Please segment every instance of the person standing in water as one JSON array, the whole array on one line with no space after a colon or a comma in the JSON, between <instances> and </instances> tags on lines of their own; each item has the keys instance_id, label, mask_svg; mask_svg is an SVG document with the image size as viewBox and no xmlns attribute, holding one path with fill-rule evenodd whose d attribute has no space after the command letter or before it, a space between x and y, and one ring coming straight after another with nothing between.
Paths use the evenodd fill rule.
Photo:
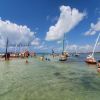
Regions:
<instances>
[{"instance_id":1,"label":"person standing in water","mask_svg":"<svg viewBox=\"0 0 100 100\"><path fill-rule=\"evenodd\" d=\"M98 68L97 69L98 72L100 72L100 59L97 64Z\"/></svg>"}]
</instances>

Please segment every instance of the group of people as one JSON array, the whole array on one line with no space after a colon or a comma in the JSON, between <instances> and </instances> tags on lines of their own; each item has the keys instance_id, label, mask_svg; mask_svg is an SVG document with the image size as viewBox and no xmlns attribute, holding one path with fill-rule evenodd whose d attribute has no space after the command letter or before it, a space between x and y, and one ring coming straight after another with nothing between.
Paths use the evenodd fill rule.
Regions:
<instances>
[{"instance_id":1,"label":"group of people","mask_svg":"<svg viewBox=\"0 0 100 100\"><path fill-rule=\"evenodd\" d=\"M44 58L44 56L42 56L41 55L40 60L44 61L42 60L50 61L50 59L48 58ZM97 64L98 68L97 71L100 72L100 61L99 59ZM26 62L27 63L29 63L27 59Z\"/></svg>"},{"instance_id":2,"label":"group of people","mask_svg":"<svg viewBox=\"0 0 100 100\"><path fill-rule=\"evenodd\" d=\"M46 59L43 55L42 57L41 55L40 60L42 61L46 60L44 61L50 61L50 59L46 57Z\"/></svg>"}]
</instances>

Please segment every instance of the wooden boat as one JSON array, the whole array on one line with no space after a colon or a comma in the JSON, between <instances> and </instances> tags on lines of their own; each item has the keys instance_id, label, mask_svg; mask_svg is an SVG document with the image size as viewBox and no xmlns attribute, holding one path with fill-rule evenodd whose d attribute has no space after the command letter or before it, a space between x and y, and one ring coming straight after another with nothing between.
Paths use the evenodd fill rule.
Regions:
<instances>
[{"instance_id":1,"label":"wooden boat","mask_svg":"<svg viewBox=\"0 0 100 100\"><path fill-rule=\"evenodd\" d=\"M61 55L59 61L66 61L67 59L67 58L65 55Z\"/></svg>"},{"instance_id":2,"label":"wooden boat","mask_svg":"<svg viewBox=\"0 0 100 100\"><path fill-rule=\"evenodd\" d=\"M95 58L90 55L89 55L85 61L86 63L91 64L97 64L96 60L95 59Z\"/></svg>"},{"instance_id":3,"label":"wooden boat","mask_svg":"<svg viewBox=\"0 0 100 100\"><path fill-rule=\"evenodd\" d=\"M64 51L63 54L64 55L67 57L69 57L69 53L66 51Z\"/></svg>"},{"instance_id":4,"label":"wooden boat","mask_svg":"<svg viewBox=\"0 0 100 100\"><path fill-rule=\"evenodd\" d=\"M93 50L92 54L90 55L86 58L85 62L89 64L97 64L95 57L94 59L94 54L96 46L98 42L100 36L100 32L96 40Z\"/></svg>"}]
</instances>

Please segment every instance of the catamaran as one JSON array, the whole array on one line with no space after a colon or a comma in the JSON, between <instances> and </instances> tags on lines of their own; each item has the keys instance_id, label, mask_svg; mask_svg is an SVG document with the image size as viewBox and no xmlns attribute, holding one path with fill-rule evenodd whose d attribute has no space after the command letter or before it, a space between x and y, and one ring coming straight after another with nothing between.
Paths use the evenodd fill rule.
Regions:
<instances>
[{"instance_id":1,"label":"catamaran","mask_svg":"<svg viewBox=\"0 0 100 100\"><path fill-rule=\"evenodd\" d=\"M88 55L85 61L86 63L91 64L96 64L97 63L95 58L94 57L95 48L96 48L100 35L100 32L96 40L93 50L92 54Z\"/></svg>"}]
</instances>

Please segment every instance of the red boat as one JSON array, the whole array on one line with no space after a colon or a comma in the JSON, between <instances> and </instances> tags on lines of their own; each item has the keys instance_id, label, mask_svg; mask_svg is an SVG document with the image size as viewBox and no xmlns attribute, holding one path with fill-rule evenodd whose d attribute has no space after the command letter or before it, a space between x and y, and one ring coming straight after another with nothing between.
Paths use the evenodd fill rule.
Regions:
<instances>
[{"instance_id":1,"label":"red boat","mask_svg":"<svg viewBox=\"0 0 100 100\"><path fill-rule=\"evenodd\" d=\"M97 62L95 61L90 61L86 60L85 62L89 64L97 64Z\"/></svg>"},{"instance_id":2,"label":"red boat","mask_svg":"<svg viewBox=\"0 0 100 100\"><path fill-rule=\"evenodd\" d=\"M96 60L95 59L95 58L90 55L86 58L85 62L89 64L97 64Z\"/></svg>"},{"instance_id":3,"label":"red boat","mask_svg":"<svg viewBox=\"0 0 100 100\"><path fill-rule=\"evenodd\" d=\"M87 57L85 62L89 64L97 64L96 59L95 61L94 55L95 49L99 39L100 35L100 32L96 40L93 50L92 54Z\"/></svg>"}]
</instances>

